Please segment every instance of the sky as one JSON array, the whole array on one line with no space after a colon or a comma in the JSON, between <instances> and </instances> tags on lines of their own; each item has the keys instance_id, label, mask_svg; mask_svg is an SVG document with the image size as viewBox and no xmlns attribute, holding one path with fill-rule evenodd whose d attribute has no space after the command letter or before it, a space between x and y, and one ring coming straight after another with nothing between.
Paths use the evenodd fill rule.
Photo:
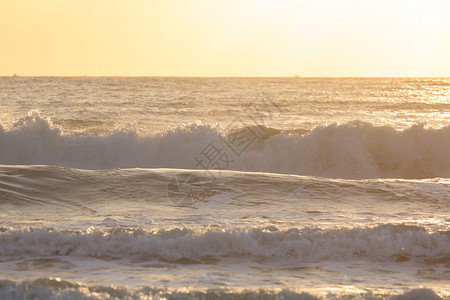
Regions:
<instances>
[{"instance_id":1,"label":"sky","mask_svg":"<svg viewBox=\"0 0 450 300\"><path fill-rule=\"evenodd\" d=\"M364 1L328 0L269 1L233 0L163 0L0 0L0 76L43 76L296 76L344 76L403 77L450 77L450 0L409 1L395 0L368 0Z\"/></svg>"}]
</instances>

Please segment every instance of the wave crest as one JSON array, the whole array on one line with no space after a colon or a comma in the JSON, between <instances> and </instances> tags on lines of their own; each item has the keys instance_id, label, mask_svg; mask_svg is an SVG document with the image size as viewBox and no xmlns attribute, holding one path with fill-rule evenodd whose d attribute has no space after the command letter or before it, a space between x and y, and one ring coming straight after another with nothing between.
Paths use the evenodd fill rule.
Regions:
<instances>
[{"instance_id":1,"label":"wave crest","mask_svg":"<svg viewBox=\"0 0 450 300\"><path fill-rule=\"evenodd\" d=\"M325 299L323 297L306 292L284 289L280 291L266 289L234 291L228 288L213 288L206 290L197 290L193 288L189 289L173 290L165 288L151 287L147 286L134 290L121 287L111 286L90 286L56 278L41 278L30 281L17 282L5 280L0 280L0 297L8 299L94 299L204 299L287 299L314 300ZM432 289L420 288L406 291L401 294L386 294L374 293L370 291L363 293L353 294L346 292L341 295L336 295L335 291L330 295L334 299L350 299L354 298L361 299L379 300L384 299L398 300L425 299L435 300L442 299Z\"/></svg>"},{"instance_id":2,"label":"wave crest","mask_svg":"<svg viewBox=\"0 0 450 300\"><path fill-rule=\"evenodd\" d=\"M177 261L185 259L200 262L204 259L227 257L286 258L297 261L314 262L326 260L341 261L363 258L370 259L404 259L410 257L435 258L450 256L450 237L448 232L439 232L429 233L423 227L400 225L381 225L371 228L333 229L305 228L301 229L293 228L281 230L273 226L245 229L197 231L187 228L162 229L154 232L141 229L128 229L114 228L106 231L94 228L90 228L85 231L70 232L44 228L29 228L25 230L14 230L4 229L0 234L0 255L5 256L29 255L50 256L69 255L117 259L130 257L149 258L157 258L170 261Z\"/></svg>"},{"instance_id":3,"label":"wave crest","mask_svg":"<svg viewBox=\"0 0 450 300\"><path fill-rule=\"evenodd\" d=\"M0 126L0 164L17 165L34 165L41 164L86 169L139 168L173 168L196 169L201 168L196 159L212 141L220 151L228 153L230 164L225 167L233 170L254 171L340 178L413 178L450 177L450 125L439 129L426 129L423 124L415 125L404 131L398 131L390 127L377 127L367 122L355 121L340 125L336 124L317 127L310 132L305 132L301 129L290 131L285 131L264 127L243 129L249 132L256 132L257 138L245 150L238 154L231 152L228 141L232 133L225 134L216 128L196 123L185 125L151 136L141 136L132 128L118 130L109 135L75 134L63 134L62 130L52 125L50 121L34 113L18 120L9 131Z\"/></svg>"}]
</instances>

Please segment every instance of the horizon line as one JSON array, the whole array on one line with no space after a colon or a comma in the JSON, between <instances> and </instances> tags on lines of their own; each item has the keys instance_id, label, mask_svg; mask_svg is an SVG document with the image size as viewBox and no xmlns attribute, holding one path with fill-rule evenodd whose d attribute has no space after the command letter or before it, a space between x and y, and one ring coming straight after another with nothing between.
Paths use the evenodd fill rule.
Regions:
<instances>
[{"instance_id":1,"label":"horizon line","mask_svg":"<svg viewBox=\"0 0 450 300\"><path fill-rule=\"evenodd\" d=\"M50 78L53 77L78 78L88 77L91 78L295 78L299 79L304 78L450 78L450 74L449 76L366 76L368 75L360 76L303 76L299 75L285 76L189 76L167 75L20 75L15 73L12 75L0 75L0 78L8 78L29 77L27 78L46 77Z\"/></svg>"}]
</instances>

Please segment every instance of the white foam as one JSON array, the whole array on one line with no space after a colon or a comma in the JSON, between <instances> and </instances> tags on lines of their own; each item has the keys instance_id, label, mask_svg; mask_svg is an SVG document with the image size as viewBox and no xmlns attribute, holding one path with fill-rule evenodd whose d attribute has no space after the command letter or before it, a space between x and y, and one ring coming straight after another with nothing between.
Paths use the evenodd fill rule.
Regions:
<instances>
[{"instance_id":1,"label":"white foam","mask_svg":"<svg viewBox=\"0 0 450 300\"><path fill-rule=\"evenodd\" d=\"M71 232L42 228L19 230L6 230L0 234L0 255L7 256L37 255L42 256L62 256L69 255L108 258L125 258L129 257L150 258L160 258L166 260L176 260L183 259L200 260L205 257L247 257L288 258L297 261L314 262L327 260L340 261L359 259L387 259L391 257L450 257L450 241L448 233L442 232L427 233L422 227L409 226L401 225L382 225L372 228L347 228L323 230L318 228L290 229L281 230L272 226L247 229L217 230L196 231L192 229L178 228L148 232L142 229L133 229L125 230L118 228L107 231L91 228L83 232Z\"/></svg>"},{"instance_id":2,"label":"white foam","mask_svg":"<svg viewBox=\"0 0 450 300\"><path fill-rule=\"evenodd\" d=\"M372 300L379 299L403 300L404 299L441 299L433 290L423 288L410 290L401 294L395 293L374 293L370 291L363 293L356 291L347 290L337 294L335 289L332 293L319 295L315 295L311 293L286 289L278 290L262 289L254 290L248 289L239 291L228 288L217 288L205 290L197 290L194 288L176 290L165 288L144 287L136 290L128 289L123 287L107 286L90 286L56 278L41 278L31 281L16 282L8 281L0 281L0 298L5 299L88 299L190 299L234 299L238 298L251 299L298 299L302 300L337 299L368 299Z\"/></svg>"},{"instance_id":3,"label":"white foam","mask_svg":"<svg viewBox=\"0 0 450 300\"><path fill-rule=\"evenodd\" d=\"M389 127L376 127L368 123L357 121L344 124L319 127L304 135L282 133L271 135L254 143L238 156L219 141L224 137L217 129L207 125L191 124L151 136L141 136L131 129L118 131L109 135L79 135L63 134L62 130L53 126L51 122L34 113L17 121L9 131L0 127L0 164L30 165L41 164L86 169L139 168L179 168L192 169L201 168L194 158L202 158L200 153L212 140L232 161L228 168L235 170L248 171L257 171L342 178L413 178L450 177L450 126L439 129L427 129L422 125L416 125L404 131L398 131Z\"/></svg>"}]
</instances>

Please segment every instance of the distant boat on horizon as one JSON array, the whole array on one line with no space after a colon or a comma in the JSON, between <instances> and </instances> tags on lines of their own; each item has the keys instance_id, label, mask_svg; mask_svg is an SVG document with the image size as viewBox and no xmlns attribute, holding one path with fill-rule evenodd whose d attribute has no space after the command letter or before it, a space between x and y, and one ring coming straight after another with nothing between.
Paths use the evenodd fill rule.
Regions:
<instances>
[{"instance_id":1,"label":"distant boat on horizon","mask_svg":"<svg viewBox=\"0 0 450 300\"><path fill-rule=\"evenodd\" d=\"M11 76L14 77L19 77L19 75L15 73Z\"/></svg>"}]
</instances>

